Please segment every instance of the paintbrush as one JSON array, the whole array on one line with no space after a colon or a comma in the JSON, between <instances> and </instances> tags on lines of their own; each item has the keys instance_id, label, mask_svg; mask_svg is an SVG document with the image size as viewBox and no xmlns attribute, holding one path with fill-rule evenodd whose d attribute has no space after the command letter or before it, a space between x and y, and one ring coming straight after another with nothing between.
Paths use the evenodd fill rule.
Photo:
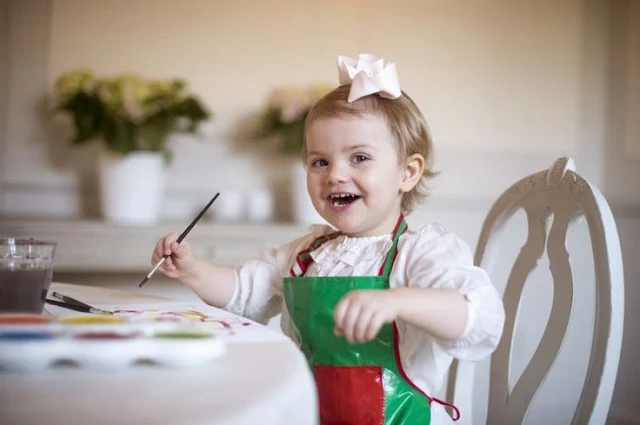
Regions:
<instances>
[{"instance_id":1,"label":"paintbrush","mask_svg":"<svg viewBox=\"0 0 640 425\"><path fill-rule=\"evenodd\" d=\"M48 299L45 299L46 303L58 306L72 310L80 312L97 314L106 315L113 315L113 313L109 311L96 308L86 305L83 306L70 303L64 302Z\"/></svg>"},{"instance_id":2,"label":"paintbrush","mask_svg":"<svg viewBox=\"0 0 640 425\"><path fill-rule=\"evenodd\" d=\"M195 218L190 224L182 233L178 238L177 241L178 244L183 240L190 231L206 212L212 204L218 197L221 193L216 193L216 194ZM165 254L162 258L140 283L138 287L142 287L153 275L156 271L164 262L171 254Z\"/></svg>"},{"instance_id":3,"label":"paintbrush","mask_svg":"<svg viewBox=\"0 0 640 425\"><path fill-rule=\"evenodd\" d=\"M53 297L58 299L58 300L71 304L82 307L87 307L91 308L92 306L73 298L59 293L54 291L52 294Z\"/></svg>"}]
</instances>

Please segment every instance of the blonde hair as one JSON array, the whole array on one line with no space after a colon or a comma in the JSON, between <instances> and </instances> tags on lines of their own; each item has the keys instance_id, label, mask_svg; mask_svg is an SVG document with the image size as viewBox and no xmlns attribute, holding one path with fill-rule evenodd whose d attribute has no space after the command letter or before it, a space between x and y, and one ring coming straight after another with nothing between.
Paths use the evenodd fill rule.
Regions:
<instances>
[{"instance_id":1,"label":"blonde hair","mask_svg":"<svg viewBox=\"0 0 640 425\"><path fill-rule=\"evenodd\" d=\"M425 166L418 184L410 191L404 194L401 206L403 213L407 214L411 212L421 200L427 197L428 193L426 185L426 181L439 173L432 171L431 165L433 153L432 139L425 119L417 106L407 94L402 91L402 96L396 99L387 99L374 94L361 98L350 104L347 100L351 85L342 85L332 91L319 100L311 109L306 117L302 151L302 156L306 157L306 133L311 124L319 119L348 117L353 116L361 117L368 113L383 116L395 141L400 162L414 154L421 154L425 160Z\"/></svg>"}]
</instances>

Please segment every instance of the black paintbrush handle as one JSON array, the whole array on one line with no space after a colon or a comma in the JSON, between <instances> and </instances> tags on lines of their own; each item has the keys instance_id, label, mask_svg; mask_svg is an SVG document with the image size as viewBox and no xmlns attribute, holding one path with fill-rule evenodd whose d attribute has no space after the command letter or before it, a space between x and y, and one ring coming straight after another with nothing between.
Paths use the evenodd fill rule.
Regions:
<instances>
[{"instance_id":1,"label":"black paintbrush handle","mask_svg":"<svg viewBox=\"0 0 640 425\"><path fill-rule=\"evenodd\" d=\"M221 194L218 192L208 203L200 212L184 231L179 236L176 242L179 244L187 235L195 225L202 217L213 203L218 197ZM163 259L168 258L171 254L164 254Z\"/></svg>"},{"instance_id":2,"label":"black paintbrush handle","mask_svg":"<svg viewBox=\"0 0 640 425\"><path fill-rule=\"evenodd\" d=\"M81 312L89 313L91 309L90 307L86 307L68 303L49 299L45 299L46 303L54 305L72 310L76 311Z\"/></svg>"},{"instance_id":3,"label":"black paintbrush handle","mask_svg":"<svg viewBox=\"0 0 640 425\"><path fill-rule=\"evenodd\" d=\"M178 238L177 241L179 243L183 240L195 225L201 218L206 212L213 203L218 197L221 194L218 192L200 212L190 224L182 233Z\"/></svg>"},{"instance_id":4,"label":"black paintbrush handle","mask_svg":"<svg viewBox=\"0 0 640 425\"><path fill-rule=\"evenodd\" d=\"M80 312L96 314L109 315L113 315L113 312L108 311L89 306L83 306L71 303L68 303L49 299L45 299L46 303L54 305L76 311Z\"/></svg>"}]
</instances>

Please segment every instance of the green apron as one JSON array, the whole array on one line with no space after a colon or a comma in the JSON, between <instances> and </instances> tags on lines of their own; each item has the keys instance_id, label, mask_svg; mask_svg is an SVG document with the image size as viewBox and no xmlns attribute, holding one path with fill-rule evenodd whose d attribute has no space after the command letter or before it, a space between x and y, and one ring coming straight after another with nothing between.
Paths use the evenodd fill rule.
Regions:
<instances>
[{"instance_id":1,"label":"green apron","mask_svg":"<svg viewBox=\"0 0 640 425\"><path fill-rule=\"evenodd\" d=\"M334 308L340 299L352 290L385 290L389 288L389 277L397 252L398 239L408 226L401 215L393 233L393 244L381 269L378 276L328 277L304 277L305 269L312 262L309 253L325 242L339 235L335 233L316 239L310 247L298 255L291 271L292 277L284 278L284 297L297 337L314 373L318 392L321 425L398 425L429 424L431 416L430 401L441 401L429 397L407 378L400 361L398 331L395 323L384 325L374 340L365 343L349 344L344 338L334 335Z\"/></svg>"}]
</instances>

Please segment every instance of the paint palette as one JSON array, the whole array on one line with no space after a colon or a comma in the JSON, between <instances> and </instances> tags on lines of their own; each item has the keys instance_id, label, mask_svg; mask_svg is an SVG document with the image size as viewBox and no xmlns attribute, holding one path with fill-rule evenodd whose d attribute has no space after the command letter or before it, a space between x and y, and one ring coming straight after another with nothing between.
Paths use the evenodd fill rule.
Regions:
<instances>
[{"instance_id":1,"label":"paint palette","mask_svg":"<svg viewBox=\"0 0 640 425\"><path fill-rule=\"evenodd\" d=\"M65 316L52 321L41 315L22 314L0 314L0 369L7 371L37 371L63 365L85 367L94 369L117 370L141 364L146 364L171 367L193 367L205 365L224 354L225 346L222 340L203 327L194 324L149 322L139 321L133 322L121 317L91 315Z\"/></svg>"}]
</instances>

